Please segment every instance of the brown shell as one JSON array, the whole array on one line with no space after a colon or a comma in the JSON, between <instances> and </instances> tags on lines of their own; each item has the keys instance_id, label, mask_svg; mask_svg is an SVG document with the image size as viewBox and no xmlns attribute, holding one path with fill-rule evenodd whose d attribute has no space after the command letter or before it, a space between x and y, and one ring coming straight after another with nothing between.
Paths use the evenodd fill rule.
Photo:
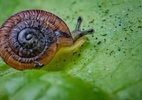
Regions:
<instances>
[{"instance_id":1,"label":"brown shell","mask_svg":"<svg viewBox=\"0 0 142 100\"><path fill-rule=\"evenodd\" d=\"M39 62L45 65L53 58L55 54L60 48L60 47L65 46L69 46L73 44L73 40L69 29L65 23L65 22L55 15L49 12L41 10L27 10L18 13L12 16L4 22L4 23L0 29L0 55L5 62L10 66L17 69L22 70L26 69L37 68L35 65L35 61ZM11 45L11 41L13 38L9 37L14 34L14 35L18 33L12 33L13 30L17 30L14 28L20 23L26 21L30 21L28 20L38 21L40 24L40 21L45 23L43 24L45 25L53 32L57 31L64 34L60 35L56 35L55 37L57 40L50 44L50 47L44 51L44 55L37 57L40 55L36 55L35 57L26 57L22 58L19 54L16 54L15 50L12 49ZM53 38L54 40L54 37Z\"/></svg>"}]
</instances>

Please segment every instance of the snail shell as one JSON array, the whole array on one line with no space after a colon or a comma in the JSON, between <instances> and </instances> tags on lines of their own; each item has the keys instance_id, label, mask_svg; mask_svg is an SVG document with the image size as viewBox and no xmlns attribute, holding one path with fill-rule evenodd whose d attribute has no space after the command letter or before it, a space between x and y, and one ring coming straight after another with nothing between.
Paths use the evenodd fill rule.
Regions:
<instances>
[{"instance_id":1,"label":"snail shell","mask_svg":"<svg viewBox=\"0 0 142 100\"><path fill-rule=\"evenodd\" d=\"M42 66L47 64L54 56L58 49L63 46L69 46L73 44L73 39L70 31L66 24L60 18L53 14L49 12L41 10L28 10L17 13L6 20L3 24L0 29L0 55L5 62L12 67L20 70L43 67Z\"/></svg>"}]
</instances>

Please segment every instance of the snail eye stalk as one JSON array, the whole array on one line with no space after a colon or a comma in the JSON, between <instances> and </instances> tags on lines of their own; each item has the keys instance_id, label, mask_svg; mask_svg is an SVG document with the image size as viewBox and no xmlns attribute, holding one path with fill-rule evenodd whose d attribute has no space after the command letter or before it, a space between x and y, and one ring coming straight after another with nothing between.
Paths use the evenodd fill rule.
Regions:
<instances>
[{"instance_id":1,"label":"snail eye stalk","mask_svg":"<svg viewBox=\"0 0 142 100\"><path fill-rule=\"evenodd\" d=\"M83 20L82 17L79 16L77 20L77 23L75 28L71 33L74 41L75 41L79 38L85 35L92 34L94 33L94 29L91 28L86 30L81 30L80 27L81 29L81 24Z\"/></svg>"}]
</instances>

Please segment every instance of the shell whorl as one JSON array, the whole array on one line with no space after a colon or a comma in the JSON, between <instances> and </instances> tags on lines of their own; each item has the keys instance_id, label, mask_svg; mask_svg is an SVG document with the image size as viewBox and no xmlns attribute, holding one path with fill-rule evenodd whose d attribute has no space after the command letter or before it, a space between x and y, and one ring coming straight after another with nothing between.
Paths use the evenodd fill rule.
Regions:
<instances>
[{"instance_id":1,"label":"shell whorl","mask_svg":"<svg viewBox=\"0 0 142 100\"><path fill-rule=\"evenodd\" d=\"M6 63L13 67L17 69L24 70L22 69L36 68L35 63L35 62L39 62L45 65L46 64L50 61L55 54L58 49L59 49L58 45L66 46L67 45L71 45L73 41L69 30L65 23L58 17L51 13L41 10L26 10L28 11L23 11L12 16L4 23L0 29L0 54Z\"/></svg>"}]
</instances>

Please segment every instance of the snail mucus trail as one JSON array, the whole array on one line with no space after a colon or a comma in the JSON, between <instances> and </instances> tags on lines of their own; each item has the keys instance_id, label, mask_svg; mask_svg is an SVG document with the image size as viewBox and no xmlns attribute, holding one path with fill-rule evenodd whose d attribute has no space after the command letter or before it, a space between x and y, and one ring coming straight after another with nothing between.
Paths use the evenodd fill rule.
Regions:
<instances>
[{"instance_id":1,"label":"snail mucus trail","mask_svg":"<svg viewBox=\"0 0 142 100\"><path fill-rule=\"evenodd\" d=\"M68 27L64 22L64 21L52 13L40 10L26 10L28 11L23 11L16 14L12 16L4 23L0 29L0 55L6 63L15 68L21 70L32 68L40 68L46 64L53 58L55 54L61 47L65 46L69 46L73 45L76 40L81 37L88 34L92 34L94 31L93 29L83 30L80 29L82 21L82 17L78 17L77 22L75 29L71 32L70 32Z\"/></svg>"}]
</instances>

